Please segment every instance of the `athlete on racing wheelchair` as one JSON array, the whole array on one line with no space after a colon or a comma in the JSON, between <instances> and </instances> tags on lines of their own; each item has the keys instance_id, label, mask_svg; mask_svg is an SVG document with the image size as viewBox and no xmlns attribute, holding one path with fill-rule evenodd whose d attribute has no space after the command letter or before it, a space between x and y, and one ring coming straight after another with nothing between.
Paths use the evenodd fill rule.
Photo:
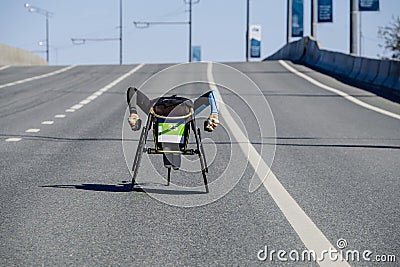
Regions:
<instances>
[{"instance_id":1,"label":"athlete on racing wheelchair","mask_svg":"<svg viewBox=\"0 0 400 267\"><path fill-rule=\"evenodd\" d=\"M201 140L200 130L196 128L195 117L208 106L210 106L210 114L208 118L204 123L204 131L212 132L219 125L218 114L218 95L216 91L209 91L193 100L175 95L168 97L162 97L154 99L149 99L144 93L133 87L127 89L127 100L129 107L130 114L128 120L132 130L136 131L140 129L142 122L137 113L137 105L148 115L146 126L143 128L137 151L133 165L133 176L131 189L133 189L137 173L140 163L142 153L146 152L149 154L163 154L164 165L168 170L168 183L169 185L171 167L176 170L180 168L182 154L198 154L200 158L203 176L207 193L208 189L206 174L208 170ZM187 149L187 145L189 137L190 127L195 135L197 150ZM153 127L153 132L155 149L145 148L148 132Z\"/></svg>"}]
</instances>

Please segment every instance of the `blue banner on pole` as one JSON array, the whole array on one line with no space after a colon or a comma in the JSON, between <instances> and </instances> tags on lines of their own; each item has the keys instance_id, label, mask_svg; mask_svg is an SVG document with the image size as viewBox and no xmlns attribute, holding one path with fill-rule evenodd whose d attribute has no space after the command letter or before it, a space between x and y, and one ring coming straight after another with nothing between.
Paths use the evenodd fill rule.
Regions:
<instances>
[{"instance_id":1,"label":"blue banner on pole","mask_svg":"<svg viewBox=\"0 0 400 267\"><path fill-rule=\"evenodd\" d=\"M201 46L193 46L192 49L192 61L199 62L201 61Z\"/></svg>"},{"instance_id":2,"label":"blue banner on pole","mask_svg":"<svg viewBox=\"0 0 400 267\"><path fill-rule=\"evenodd\" d=\"M260 58L261 56L261 25L250 25L250 57L253 58Z\"/></svg>"},{"instance_id":3,"label":"blue banner on pole","mask_svg":"<svg viewBox=\"0 0 400 267\"><path fill-rule=\"evenodd\" d=\"M379 0L359 0L359 11L379 11Z\"/></svg>"},{"instance_id":4,"label":"blue banner on pole","mask_svg":"<svg viewBox=\"0 0 400 267\"><path fill-rule=\"evenodd\" d=\"M304 28L303 25L303 19L304 21L303 15L304 17L303 10L303 0L292 0L292 37L303 37Z\"/></svg>"},{"instance_id":5,"label":"blue banner on pole","mask_svg":"<svg viewBox=\"0 0 400 267\"><path fill-rule=\"evenodd\" d=\"M333 13L332 0L318 0L318 22L320 23L329 22L333 22Z\"/></svg>"}]
</instances>

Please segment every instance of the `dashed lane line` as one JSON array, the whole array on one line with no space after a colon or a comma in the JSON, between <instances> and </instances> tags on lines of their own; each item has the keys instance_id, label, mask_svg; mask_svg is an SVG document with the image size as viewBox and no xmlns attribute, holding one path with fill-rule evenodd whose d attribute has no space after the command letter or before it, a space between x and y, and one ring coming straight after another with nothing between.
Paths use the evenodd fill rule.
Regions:
<instances>
[{"instance_id":1,"label":"dashed lane line","mask_svg":"<svg viewBox=\"0 0 400 267\"><path fill-rule=\"evenodd\" d=\"M101 88L89 96L79 102L79 103L72 106L68 109L65 110L65 112L75 112L75 111L80 109L84 106L90 103L116 85L137 71L144 66L144 64L140 64L132 69L128 72L113 81L105 86Z\"/></svg>"},{"instance_id":2,"label":"dashed lane line","mask_svg":"<svg viewBox=\"0 0 400 267\"><path fill-rule=\"evenodd\" d=\"M72 105L71 109L77 110L83 107L85 105L79 104L77 104L73 106Z\"/></svg>"},{"instance_id":3,"label":"dashed lane line","mask_svg":"<svg viewBox=\"0 0 400 267\"><path fill-rule=\"evenodd\" d=\"M36 128L32 128L25 131L27 133L36 133L40 131L40 129Z\"/></svg>"},{"instance_id":4,"label":"dashed lane line","mask_svg":"<svg viewBox=\"0 0 400 267\"><path fill-rule=\"evenodd\" d=\"M81 100L83 101L79 102L79 104L84 105L88 104L92 101L88 99L84 99L86 100Z\"/></svg>"},{"instance_id":5,"label":"dashed lane line","mask_svg":"<svg viewBox=\"0 0 400 267\"><path fill-rule=\"evenodd\" d=\"M7 142L17 142L22 140L22 138L18 138L14 137L12 138L8 138L4 140Z\"/></svg>"},{"instance_id":6,"label":"dashed lane line","mask_svg":"<svg viewBox=\"0 0 400 267\"><path fill-rule=\"evenodd\" d=\"M86 105L90 103L104 93L137 71L145 65L141 64L132 69L128 72L114 80L112 82L101 88L86 98L82 100L78 103L65 110L65 112L71 113L76 111L82 108ZM41 78L48 77L60 73L69 69L73 68L75 66L71 66L66 68L44 75L34 77L16 82L16 84L29 81ZM9 142L14 142L22 140L22 138L9 138L5 140ZM43 125L50 125L54 124L54 121L44 121L40 123ZM40 129L33 128L26 131L31 133L40 131ZM64 114L58 114L53 117L56 118L64 118L67 116ZM10 83L10 84L3 85L3 87L8 86L15 85Z\"/></svg>"}]
</instances>

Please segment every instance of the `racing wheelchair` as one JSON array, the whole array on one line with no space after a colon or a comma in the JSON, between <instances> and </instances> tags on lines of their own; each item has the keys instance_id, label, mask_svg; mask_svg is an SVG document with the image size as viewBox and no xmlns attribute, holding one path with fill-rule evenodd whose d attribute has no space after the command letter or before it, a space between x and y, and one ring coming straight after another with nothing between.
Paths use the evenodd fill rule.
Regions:
<instances>
[{"instance_id":1,"label":"racing wheelchair","mask_svg":"<svg viewBox=\"0 0 400 267\"><path fill-rule=\"evenodd\" d=\"M131 191L134 190L138 172L141 162L143 154L146 153L150 155L158 154L163 155L164 165L167 169L167 185L169 185L171 180L171 169L177 170L180 168L181 158L182 155L193 155L197 154L200 160L201 170L206 193L209 192L207 179L206 175L208 171L204 149L202 144L200 130L196 125L194 110L194 104L192 100L174 95L170 97L162 97L157 100L150 109L147 119L146 124L142 129L132 168L133 175L132 178ZM192 129L196 143L196 149L188 149L189 136ZM151 129L153 134L154 147L150 147L147 143L147 138Z\"/></svg>"}]
</instances>

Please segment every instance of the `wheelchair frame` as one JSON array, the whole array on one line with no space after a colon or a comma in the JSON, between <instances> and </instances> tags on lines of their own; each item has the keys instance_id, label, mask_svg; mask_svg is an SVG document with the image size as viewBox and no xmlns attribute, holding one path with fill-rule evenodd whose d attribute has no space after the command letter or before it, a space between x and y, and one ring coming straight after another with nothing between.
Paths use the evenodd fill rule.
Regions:
<instances>
[{"instance_id":1,"label":"wheelchair frame","mask_svg":"<svg viewBox=\"0 0 400 267\"><path fill-rule=\"evenodd\" d=\"M142 159L143 153L152 154L159 154L172 153L184 155L192 155L197 154L200 160L201 170L204 182L205 189L207 194L209 191L208 184L206 174L208 171L206 159L201 139L200 129L196 127L196 123L193 108L190 108L190 112L188 115L176 117L168 116L162 116L155 113L153 107L152 107L148 116L146 124L142 129L138 145L133 163L132 170L133 174L132 178L131 191L133 191L136 183L136 180L141 161ZM189 127L187 136L185 136L185 144L184 149L174 151L166 150L161 150L157 149L157 136L155 136L153 131L154 143L154 148L146 147L148 134L152 127L156 127L156 118L174 120L180 120L184 119L189 121L185 123L185 127ZM196 145L196 149L187 149L187 144L190 134L190 127L195 135ZM170 183L171 177L171 167L168 167L167 185L171 184Z\"/></svg>"}]
</instances>

